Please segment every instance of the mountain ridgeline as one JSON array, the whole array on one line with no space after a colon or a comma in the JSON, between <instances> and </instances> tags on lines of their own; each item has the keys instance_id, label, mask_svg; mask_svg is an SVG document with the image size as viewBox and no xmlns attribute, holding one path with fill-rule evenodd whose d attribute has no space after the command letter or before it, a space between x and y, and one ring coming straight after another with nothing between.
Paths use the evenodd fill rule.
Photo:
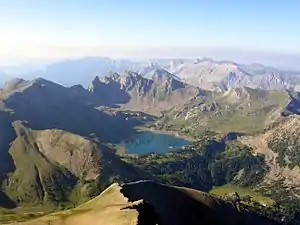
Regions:
<instances>
[{"instance_id":1,"label":"mountain ridgeline","mask_svg":"<svg viewBox=\"0 0 300 225\"><path fill-rule=\"evenodd\" d=\"M267 219L242 205L238 206L238 210L234 205L217 198L196 190L165 185L149 181L140 181L121 185L114 183L104 191L96 198L72 210L60 212L52 215L36 219L20 224L25 225L41 225L52 224L56 225L87 224L122 224L127 225L131 224L144 225L153 225L157 224L164 225L183 225L181 224L192 225L200 224L207 225L216 225L218 224L231 225L245 224L272 225L280 224L275 221Z\"/></svg>"},{"instance_id":2,"label":"mountain ridgeline","mask_svg":"<svg viewBox=\"0 0 300 225\"><path fill-rule=\"evenodd\" d=\"M274 68L258 64L243 65L230 61L216 61L208 58L198 59L158 59L139 61L124 60L101 57L85 57L87 58L76 59L56 62L49 65L42 69L31 70L30 74L27 72L23 74L18 71L19 76L31 79L38 76L66 85L73 85L80 84L87 86L95 76L103 77L110 73L123 73L127 71L133 71L143 76L156 69L160 70L163 69L183 82L196 86L206 90L227 90L234 87L241 87L246 86L254 89L279 90L290 89L299 90L299 72L287 71ZM0 85L11 76L8 70L5 74L0 72Z\"/></svg>"},{"instance_id":3,"label":"mountain ridgeline","mask_svg":"<svg viewBox=\"0 0 300 225\"><path fill-rule=\"evenodd\" d=\"M97 95L105 102L102 103L108 105L115 104L123 108L157 114L163 110L167 110L178 104L180 102L185 102L195 97L199 94L199 89L195 87L186 84L176 79L173 75L162 69L156 69L151 71L144 76L142 76L134 72L127 72L123 74L119 74L115 73L110 76L107 76L101 79L97 77L93 80L92 84L89 88L90 91Z\"/></svg>"}]
</instances>

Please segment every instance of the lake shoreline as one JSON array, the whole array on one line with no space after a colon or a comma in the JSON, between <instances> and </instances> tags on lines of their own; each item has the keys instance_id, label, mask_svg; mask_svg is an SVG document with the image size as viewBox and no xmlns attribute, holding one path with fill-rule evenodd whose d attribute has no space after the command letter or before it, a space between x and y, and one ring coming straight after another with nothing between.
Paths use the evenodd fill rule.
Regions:
<instances>
[{"instance_id":1,"label":"lake shoreline","mask_svg":"<svg viewBox=\"0 0 300 225\"><path fill-rule=\"evenodd\" d=\"M191 142L195 141L195 139L190 136L180 134L176 131L160 130L151 128L143 127L136 127L136 131L139 132L150 132L160 134L170 135L180 138L184 139Z\"/></svg>"}]
</instances>

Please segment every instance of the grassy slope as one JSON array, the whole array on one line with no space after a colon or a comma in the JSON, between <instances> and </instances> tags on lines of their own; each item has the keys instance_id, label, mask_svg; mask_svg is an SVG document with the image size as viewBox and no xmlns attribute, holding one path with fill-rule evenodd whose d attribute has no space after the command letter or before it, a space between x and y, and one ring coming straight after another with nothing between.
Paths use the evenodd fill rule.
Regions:
<instances>
[{"instance_id":1,"label":"grassy slope","mask_svg":"<svg viewBox=\"0 0 300 225\"><path fill-rule=\"evenodd\" d=\"M96 153L97 149L93 143L70 133L63 131L58 131L54 130L48 131L34 131L25 127L20 123L14 123L17 137L13 142L10 148L9 152L12 157L15 167L12 173L8 174L8 179L3 182L3 188L6 194L12 199L20 204L25 203L35 204L40 203L60 203L69 201L68 196L75 185L80 179L85 179L84 175L81 178L76 171L72 170L74 164L77 164L82 173L87 174L97 172L96 166L97 160ZM81 157L81 161L86 164L78 163L77 157ZM91 156L95 157L95 160L91 161ZM24 171L26 171L26 179L24 179ZM85 150L85 155L82 154ZM67 163L64 162L68 159Z\"/></svg>"},{"instance_id":2,"label":"grassy slope","mask_svg":"<svg viewBox=\"0 0 300 225\"><path fill-rule=\"evenodd\" d=\"M7 178L0 184L4 193L19 206L25 207L42 204L50 208L65 207L72 207L88 200L97 194L111 183L115 181L129 181L141 179L141 173L132 166L127 164L119 159L110 149L79 136L60 130L35 131L24 126L17 121L14 125L17 137L12 143L9 153L12 159L13 169L7 174ZM0 202L3 206L7 206L2 202Z\"/></svg>"},{"instance_id":3,"label":"grassy slope","mask_svg":"<svg viewBox=\"0 0 300 225\"><path fill-rule=\"evenodd\" d=\"M28 220L17 223L21 225L71 225L92 224L123 225L136 224L139 214L136 209L123 209L126 207L131 206L136 203L128 203L128 197L130 201L135 201L144 199L152 204L160 215L163 215L166 220L176 219L174 212L180 210L185 212L177 218L181 219L187 215L185 213L191 214L190 220L197 219L199 212L204 212L208 214L203 215L204 222L208 219L212 221L220 220L210 216L215 215L222 217L227 221L227 225L229 221L233 222L235 217L240 218L235 221L236 223L238 220L246 222L243 218L245 216L238 213L232 206L209 195L192 189L184 188L180 188L152 183L136 182L138 183L126 184L123 188L116 184L112 185L95 198L73 209L54 213L34 219L30 219L27 214L18 214L18 216L23 215L23 220ZM247 224L251 221L257 221L249 216ZM7 221L7 224L12 225L16 223ZM181 207L186 206L185 210ZM235 186L233 189L238 190Z\"/></svg>"},{"instance_id":4,"label":"grassy slope","mask_svg":"<svg viewBox=\"0 0 300 225\"><path fill-rule=\"evenodd\" d=\"M133 224L137 219L138 213L134 210L121 210L121 208L131 205L127 203L127 199L120 193L120 186L113 184L100 195L84 204L81 205L74 209L59 212L55 213L36 219L30 220L26 222L18 224L27 225L68 225L91 224Z\"/></svg>"},{"instance_id":5,"label":"grassy slope","mask_svg":"<svg viewBox=\"0 0 300 225\"><path fill-rule=\"evenodd\" d=\"M215 187L208 193L214 194L218 196L222 196L226 194L230 194L236 192L242 197L243 196L250 195L253 199L255 201L259 203L268 205L270 206L274 204L274 201L271 199L267 197L266 197L250 188L244 187L240 187L235 185L229 184L227 184L222 186L216 187Z\"/></svg>"},{"instance_id":6,"label":"grassy slope","mask_svg":"<svg viewBox=\"0 0 300 225\"><path fill-rule=\"evenodd\" d=\"M5 208L0 208L0 224L4 224L12 222L19 222L26 221L46 215L54 211L55 207L48 205L38 205L40 206L35 206L19 207L12 210L4 209Z\"/></svg>"}]
</instances>

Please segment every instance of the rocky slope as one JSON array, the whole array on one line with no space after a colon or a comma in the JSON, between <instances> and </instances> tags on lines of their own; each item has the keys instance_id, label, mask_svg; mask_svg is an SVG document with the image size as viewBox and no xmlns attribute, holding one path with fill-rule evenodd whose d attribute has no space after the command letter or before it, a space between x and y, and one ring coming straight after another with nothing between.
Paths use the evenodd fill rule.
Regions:
<instances>
[{"instance_id":1,"label":"rocky slope","mask_svg":"<svg viewBox=\"0 0 300 225\"><path fill-rule=\"evenodd\" d=\"M164 225L171 224L175 225L216 224L223 225L246 224L260 224L264 225L271 224L279 224L274 221L269 220L260 216L254 212L249 211L247 212L240 207L236 208L232 204L228 203L202 192L191 189L162 185L157 183L146 181L141 181L122 185L113 184L99 196L73 210L57 213L38 219L18 224L29 225L44 224L63 225L74 224L78 225L85 224L122 224L127 225L131 224L150 225L159 224Z\"/></svg>"},{"instance_id":2,"label":"rocky slope","mask_svg":"<svg viewBox=\"0 0 300 225\"><path fill-rule=\"evenodd\" d=\"M263 130L265 126L266 126L282 116L293 114L299 114L300 112L299 108L300 104L299 99L297 94L289 92L275 91L269 91L245 87L243 88L233 88L224 93L212 92L205 92L200 96L180 106L175 107L170 111L165 113L161 121L157 122L158 126L168 127L170 129L185 131L192 133L198 130L205 129L211 129L220 132L235 132L246 133Z\"/></svg>"},{"instance_id":3,"label":"rocky slope","mask_svg":"<svg viewBox=\"0 0 300 225\"><path fill-rule=\"evenodd\" d=\"M223 61L219 62L208 59L198 60L178 60L170 61L169 64L164 66L168 71L176 75L184 81L190 84L196 85L204 89L213 90L227 90L234 87L244 87L244 86L256 89L275 90L282 90L295 87L297 81L288 73L260 65L255 64L247 66L241 65L228 61Z\"/></svg>"},{"instance_id":4,"label":"rocky slope","mask_svg":"<svg viewBox=\"0 0 300 225\"><path fill-rule=\"evenodd\" d=\"M300 164L299 155L299 140L300 118L298 115L292 115L287 117L280 119L268 127L264 133L259 135L247 137L242 138L243 142L247 144L253 148L255 152L265 155L267 162L270 168L265 180L266 184L271 184L275 182L281 182L284 186L286 185L290 188L296 188L297 192L299 191L298 188L300 184L299 168Z\"/></svg>"},{"instance_id":5,"label":"rocky slope","mask_svg":"<svg viewBox=\"0 0 300 225\"><path fill-rule=\"evenodd\" d=\"M119 74L115 73L110 76L105 77L101 79L97 77L93 80L92 84L89 88L90 91L99 96L100 99L109 101L105 104L110 105L114 104L125 109L128 109L142 111L154 114L159 114L162 110L166 110L170 109L176 105L186 102L199 94L198 88L185 84L176 79L176 77L164 70L153 69L143 76L133 72L127 72L123 74Z\"/></svg>"}]
</instances>

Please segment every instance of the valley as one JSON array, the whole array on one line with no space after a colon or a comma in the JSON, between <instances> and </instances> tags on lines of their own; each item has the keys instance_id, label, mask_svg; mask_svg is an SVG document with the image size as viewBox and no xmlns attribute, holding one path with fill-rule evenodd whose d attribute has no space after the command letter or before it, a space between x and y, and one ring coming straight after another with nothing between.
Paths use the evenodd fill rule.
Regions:
<instances>
[{"instance_id":1,"label":"valley","mask_svg":"<svg viewBox=\"0 0 300 225\"><path fill-rule=\"evenodd\" d=\"M177 77L185 73L165 68L153 68L153 65L142 72L127 71L123 73L113 73L92 79L88 88L78 85L67 87L42 78L32 80L14 79L6 83L0 91L0 223L32 225L43 224L65 225L90 221L96 221L101 217L101 223L126 224L135 221L140 214L139 207L154 208L161 210L156 202L143 202L148 198L148 194L138 197L134 196L134 201L130 203L119 193L123 186L138 181L149 181L145 187L152 193L159 186L158 190L163 192L159 185L169 185L167 193L172 192L173 186L189 188L206 192L204 203L212 201L221 201L225 209L234 203L225 196L236 192L242 198L249 195L252 200L243 204L237 209L227 208L234 214L249 211L272 220L274 225L283 218L292 224L296 221L300 193L299 184L299 170L300 162L298 157L300 113L300 94L294 89L256 89L251 86L233 87L228 86L217 89L206 89ZM111 190L117 191L116 201L120 201L119 206L101 199ZM214 65L212 70L219 75L229 64L210 62ZM160 212L160 218L171 212ZM197 61L202 66L209 62ZM106 189L113 183L112 189Z\"/></svg>"},{"instance_id":2,"label":"valley","mask_svg":"<svg viewBox=\"0 0 300 225\"><path fill-rule=\"evenodd\" d=\"M0 225L300 225L300 1L243 1L117 0L46 0L0 0Z\"/></svg>"}]
</instances>

